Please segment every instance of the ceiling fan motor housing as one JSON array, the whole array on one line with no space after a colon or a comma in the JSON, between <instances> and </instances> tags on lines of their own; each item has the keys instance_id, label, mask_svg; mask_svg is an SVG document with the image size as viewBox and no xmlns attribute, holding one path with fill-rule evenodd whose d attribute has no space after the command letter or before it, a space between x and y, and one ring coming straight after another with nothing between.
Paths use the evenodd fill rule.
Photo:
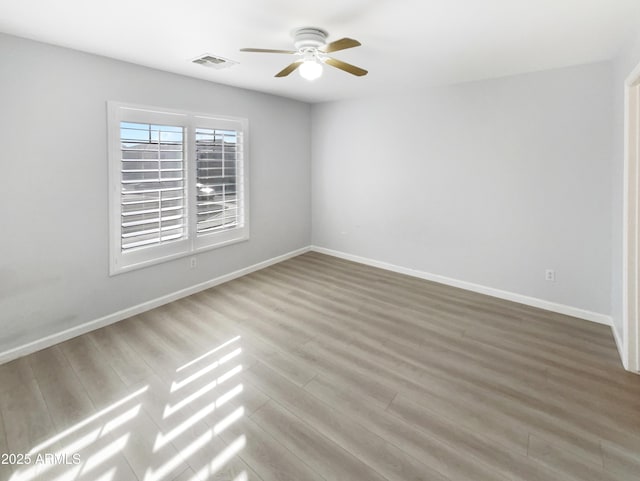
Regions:
<instances>
[{"instance_id":1,"label":"ceiling fan motor housing","mask_svg":"<svg viewBox=\"0 0 640 481\"><path fill-rule=\"evenodd\" d=\"M326 40L328 33L324 30L313 27L304 27L295 31L294 36L294 44L296 49L300 50L313 49L317 49L326 44Z\"/></svg>"}]
</instances>

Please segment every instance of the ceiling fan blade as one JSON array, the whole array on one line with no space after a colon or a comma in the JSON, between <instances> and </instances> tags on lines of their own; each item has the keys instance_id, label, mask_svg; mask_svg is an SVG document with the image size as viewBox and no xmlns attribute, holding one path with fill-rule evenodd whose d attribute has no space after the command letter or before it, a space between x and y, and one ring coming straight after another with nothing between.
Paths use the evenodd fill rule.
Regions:
<instances>
[{"instance_id":1,"label":"ceiling fan blade","mask_svg":"<svg viewBox=\"0 0 640 481\"><path fill-rule=\"evenodd\" d=\"M294 62L286 67L281 71L274 76L276 77L283 77L287 76L297 69L303 62L304 61L300 60L295 62Z\"/></svg>"},{"instance_id":2,"label":"ceiling fan blade","mask_svg":"<svg viewBox=\"0 0 640 481\"><path fill-rule=\"evenodd\" d=\"M286 50L262 49L256 48L243 48L239 51L245 52L266 53L290 54L294 54L297 53L296 51Z\"/></svg>"},{"instance_id":3,"label":"ceiling fan blade","mask_svg":"<svg viewBox=\"0 0 640 481\"><path fill-rule=\"evenodd\" d=\"M326 58L325 63L342 70L354 75L358 76L362 76L367 75L368 71L358 67L334 58Z\"/></svg>"},{"instance_id":4,"label":"ceiling fan blade","mask_svg":"<svg viewBox=\"0 0 640 481\"><path fill-rule=\"evenodd\" d=\"M337 40L326 45L320 50L326 53L329 53L350 48L356 47L362 44L356 40L349 38L343 38L338 40Z\"/></svg>"}]
</instances>

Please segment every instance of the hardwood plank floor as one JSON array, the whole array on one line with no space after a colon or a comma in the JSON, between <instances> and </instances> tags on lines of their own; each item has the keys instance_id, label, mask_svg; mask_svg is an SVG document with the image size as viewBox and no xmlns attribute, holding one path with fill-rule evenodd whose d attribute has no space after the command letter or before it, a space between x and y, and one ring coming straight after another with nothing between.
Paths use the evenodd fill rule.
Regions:
<instances>
[{"instance_id":1,"label":"hardwood plank floor","mask_svg":"<svg viewBox=\"0 0 640 481\"><path fill-rule=\"evenodd\" d=\"M0 465L0 481L193 481L197 480L260 481L421 481L640 481L640 377L623 371L608 327L314 253L306 254L0 366L0 452L29 455L30 465Z\"/></svg>"}]
</instances>

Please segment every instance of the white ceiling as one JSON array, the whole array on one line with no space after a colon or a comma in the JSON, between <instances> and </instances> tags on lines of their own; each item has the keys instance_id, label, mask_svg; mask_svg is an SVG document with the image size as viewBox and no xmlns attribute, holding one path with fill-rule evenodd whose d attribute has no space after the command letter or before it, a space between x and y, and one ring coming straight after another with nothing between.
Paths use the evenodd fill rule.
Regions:
<instances>
[{"instance_id":1,"label":"white ceiling","mask_svg":"<svg viewBox=\"0 0 640 481\"><path fill-rule=\"evenodd\" d=\"M86 0L0 0L0 31L190 76L313 102L341 99L370 93L384 93L427 85L463 82L612 59L640 25L640 0L227 0L112 0L101 2ZM274 74L293 60L287 55L246 53L238 51L243 47L292 49L291 31L302 26L321 27L330 33L329 41L348 36L363 42L361 47L334 53L335 57L370 70L369 76L358 78L327 66L322 77L310 83L293 74L286 78L273 78ZM193 58L204 53L215 54L240 62L227 70L214 70L190 63Z\"/></svg>"}]
</instances>

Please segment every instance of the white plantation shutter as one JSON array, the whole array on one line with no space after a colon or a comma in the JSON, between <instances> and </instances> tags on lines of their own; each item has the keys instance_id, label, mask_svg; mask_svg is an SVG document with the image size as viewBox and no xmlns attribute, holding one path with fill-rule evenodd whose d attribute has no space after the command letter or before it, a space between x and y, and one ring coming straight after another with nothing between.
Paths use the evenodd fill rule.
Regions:
<instances>
[{"instance_id":1,"label":"white plantation shutter","mask_svg":"<svg viewBox=\"0 0 640 481\"><path fill-rule=\"evenodd\" d=\"M196 191L194 213L195 237L194 241L196 249L203 249L249 238L246 219L247 203L246 181L246 122L232 119L200 116L195 119L195 140L194 155L196 159L195 186Z\"/></svg>"},{"instance_id":2,"label":"white plantation shutter","mask_svg":"<svg viewBox=\"0 0 640 481\"><path fill-rule=\"evenodd\" d=\"M221 130L198 128L196 132L197 179L197 234L201 235L236 227L242 223L238 208L238 196L242 180L241 162L242 156L241 132L230 130Z\"/></svg>"},{"instance_id":3,"label":"white plantation shutter","mask_svg":"<svg viewBox=\"0 0 640 481\"><path fill-rule=\"evenodd\" d=\"M114 274L247 239L248 229L246 206L246 159L245 155L246 121L239 119L221 118L153 108L130 106L109 102L110 209L111 213L111 273Z\"/></svg>"},{"instance_id":4,"label":"white plantation shutter","mask_svg":"<svg viewBox=\"0 0 640 481\"><path fill-rule=\"evenodd\" d=\"M121 154L121 247L122 251L183 239L187 237L186 220L186 181L184 161L184 127L121 122L120 126Z\"/></svg>"}]
</instances>

